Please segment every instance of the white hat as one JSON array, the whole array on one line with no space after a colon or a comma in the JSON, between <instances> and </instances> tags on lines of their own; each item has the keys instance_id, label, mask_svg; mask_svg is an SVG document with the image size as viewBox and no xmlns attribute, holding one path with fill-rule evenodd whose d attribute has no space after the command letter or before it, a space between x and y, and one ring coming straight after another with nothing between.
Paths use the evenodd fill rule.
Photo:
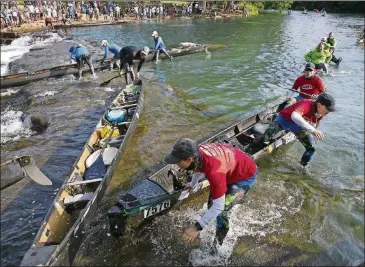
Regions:
<instances>
[{"instance_id":1,"label":"white hat","mask_svg":"<svg viewBox=\"0 0 365 267\"><path fill-rule=\"evenodd\" d=\"M159 34L158 33L157 31L153 31L152 35L153 37Z\"/></svg>"},{"instance_id":2,"label":"white hat","mask_svg":"<svg viewBox=\"0 0 365 267\"><path fill-rule=\"evenodd\" d=\"M141 53L146 54L144 55L148 55L149 51L150 51L149 47L145 46L141 51Z\"/></svg>"},{"instance_id":3,"label":"white hat","mask_svg":"<svg viewBox=\"0 0 365 267\"><path fill-rule=\"evenodd\" d=\"M101 46L107 46L108 45L108 41L107 40L103 40L101 44Z\"/></svg>"}]
</instances>

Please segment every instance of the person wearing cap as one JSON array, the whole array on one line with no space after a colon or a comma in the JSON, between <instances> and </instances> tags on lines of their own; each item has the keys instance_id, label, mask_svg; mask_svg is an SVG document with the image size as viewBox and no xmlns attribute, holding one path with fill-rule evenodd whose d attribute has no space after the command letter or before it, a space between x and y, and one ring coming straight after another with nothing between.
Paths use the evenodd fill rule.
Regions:
<instances>
[{"instance_id":1,"label":"person wearing cap","mask_svg":"<svg viewBox=\"0 0 365 267\"><path fill-rule=\"evenodd\" d=\"M290 104L293 104L298 101L305 99L311 99L315 98L321 93L325 92L325 89L324 84L321 78L315 74L314 69L315 71L315 65L312 63L308 63L305 67L304 74L296 79L292 87L292 89L298 91L298 92L302 92L305 94L299 93L299 95L295 97L293 97L296 93L292 91L290 92L289 93L288 100Z\"/></svg>"},{"instance_id":2,"label":"person wearing cap","mask_svg":"<svg viewBox=\"0 0 365 267\"><path fill-rule=\"evenodd\" d=\"M149 49L146 45L142 50L134 46L125 46L127 47L123 47L120 51L120 75L121 77L124 71L124 75L126 83L127 84L129 84L128 79L128 73L130 73L131 78L132 82L136 79L135 78L139 79L139 73L142 66L145 61L145 56L149 54ZM137 73L136 77L134 74L133 65L133 59L139 60L139 63L137 69Z\"/></svg>"},{"instance_id":3,"label":"person wearing cap","mask_svg":"<svg viewBox=\"0 0 365 267\"><path fill-rule=\"evenodd\" d=\"M108 55L108 52L110 52L115 55L114 56L110 61L109 69L112 70L113 68L114 63L116 64L119 69L120 69L119 63L120 53L121 48L115 44L114 43L110 44L109 43L107 40L103 40L101 44L104 48L104 54L103 58L100 63L101 64L103 64Z\"/></svg>"},{"instance_id":4,"label":"person wearing cap","mask_svg":"<svg viewBox=\"0 0 365 267\"><path fill-rule=\"evenodd\" d=\"M202 217L195 222L196 223L185 229L183 236L184 241L188 243L193 242L197 237L200 231L207 227L214 219L217 219L216 224L217 229L215 242L218 241L221 245L229 229L229 219L227 215L228 211L235 205L241 202L243 197L251 188L256 179L257 173L257 167L254 161L251 157L240 150L226 144L214 143L210 143L199 145L194 141L188 138L182 138L174 145L170 154L166 156L165 161L170 164L175 164L182 169L194 171L191 182L185 186L188 190L193 189L197 184L199 178L204 174L210 185L210 192L208 202L208 209Z\"/></svg>"},{"instance_id":5,"label":"person wearing cap","mask_svg":"<svg viewBox=\"0 0 365 267\"><path fill-rule=\"evenodd\" d=\"M333 47L332 50L332 54L331 61L337 64L338 65L342 60L342 58L340 57L337 59L333 53L335 49L336 45L336 38L335 40L334 36L332 32L330 32L326 41L328 43Z\"/></svg>"},{"instance_id":6,"label":"person wearing cap","mask_svg":"<svg viewBox=\"0 0 365 267\"><path fill-rule=\"evenodd\" d=\"M153 31L152 36L154 39L155 46L154 47L153 52L155 52L156 58L156 63L159 62L159 56L160 52L164 53L170 60L171 61L172 61L172 57L167 53L165 44L164 43L162 39L159 35L157 31Z\"/></svg>"},{"instance_id":7,"label":"person wearing cap","mask_svg":"<svg viewBox=\"0 0 365 267\"><path fill-rule=\"evenodd\" d=\"M303 168L305 168L315 153L315 139L322 140L324 139L324 134L320 131L316 129L319 125L319 122L330 112L335 111L335 101L333 97L326 93L321 93L315 101L307 99L299 101L292 105L287 107L280 111L278 115L275 119L269 126L265 132L263 138L263 142L267 144L273 141L272 137L276 135L279 131L288 130L295 134L297 138L305 148L305 151L301 159L300 163Z\"/></svg>"},{"instance_id":8,"label":"person wearing cap","mask_svg":"<svg viewBox=\"0 0 365 267\"><path fill-rule=\"evenodd\" d=\"M323 69L324 73L328 73L327 67L325 63L326 57L323 51L324 47L323 43L319 43L317 47L314 49L305 54L305 60L309 63L311 62L316 65L315 66L316 69Z\"/></svg>"},{"instance_id":9,"label":"person wearing cap","mask_svg":"<svg viewBox=\"0 0 365 267\"><path fill-rule=\"evenodd\" d=\"M95 78L95 74L94 70L90 57L89 53L86 47L85 47L81 44L77 44L79 45L72 46L69 51L70 53L70 63L71 61L71 64L74 59L77 63L78 70L79 74L79 79L81 79L82 75L82 69L85 63L86 62L89 67L94 78Z\"/></svg>"}]
</instances>

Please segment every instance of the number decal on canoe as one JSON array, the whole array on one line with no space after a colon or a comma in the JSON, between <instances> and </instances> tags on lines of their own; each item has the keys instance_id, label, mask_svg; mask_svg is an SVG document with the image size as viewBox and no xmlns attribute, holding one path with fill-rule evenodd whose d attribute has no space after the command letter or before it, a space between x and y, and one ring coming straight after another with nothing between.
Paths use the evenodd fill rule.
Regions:
<instances>
[{"instance_id":1,"label":"number decal on canoe","mask_svg":"<svg viewBox=\"0 0 365 267\"><path fill-rule=\"evenodd\" d=\"M163 202L145 209L144 212L144 218L146 218L154 215L170 207L170 200L166 200L168 201Z\"/></svg>"},{"instance_id":2,"label":"number decal on canoe","mask_svg":"<svg viewBox=\"0 0 365 267\"><path fill-rule=\"evenodd\" d=\"M283 144L282 140L280 138L279 140L275 142L275 147L277 148Z\"/></svg>"}]
</instances>

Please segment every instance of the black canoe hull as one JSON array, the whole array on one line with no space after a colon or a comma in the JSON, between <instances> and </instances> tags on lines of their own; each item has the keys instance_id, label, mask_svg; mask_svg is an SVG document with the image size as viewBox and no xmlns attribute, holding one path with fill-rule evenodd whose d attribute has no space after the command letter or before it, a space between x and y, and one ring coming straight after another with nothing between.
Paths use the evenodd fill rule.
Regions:
<instances>
[{"instance_id":1,"label":"black canoe hull","mask_svg":"<svg viewBox=\"0 0 365 267\"><path fill-rule=\"evenodd\" d=\"M109 184L114 172L117 167L119 162L123 155L128 143L135 131L139 119L139 115L142 111L144 100L144 93L143 88L140 91L138 99L131 104L128 101L119 106L135 106L135 111L128 128L125 133L124 138L118 149L117 154L102 180L96 186L91 199L87 202L86 206L73 215L70 215L71 221L63 224L61 222L57 223L57 220L63 220L63 215L68 212L65 206L63 197L67 188L69 182L73 182L72 177L81 162L85 161L85 154L91 141L94 137L95 129L80 155L73 166L68 176L55 199L53 204L40 228L33 244L24 257L21 264L23 266L35 266L39 264L49 266L70 266L73 262L87 231L88 224L94 219L98 204L102 198ZM49 233L53 234L57 229L60 232L51 240L47 240ZM121 94L113 101L112 107L116 107L115 102ZM57 238L61 240L58 243L53 241ZM58 238L61 234L64 238ZM97 127L101 122L100 120ZM77 217L74 219L71 217Z\"/></svg>"},{"instance_id":2,"label":"black canoe hull","mask_svg":"<svg viewBox=\"0 0 365 267\"><path fill-rule=\"evenodd\" d=\"M7 89L5 88L20 86L47 78L58 77L71 74L74 75L78 74L78 69L76 68L77 64L71 64L48 69L40 70L32 73L28 72L5 76L0 76L1 85L1 89ZM177 57L197 53L206 51L208 46L197 44L195 46L185 47L180 46L173 48L168 49L168 53L172 56ZM100 71L110 68L108 63L101 66L95 67L95 71ZM154 55L155 54L151 53L146 56L146 62L150 62L154 59ZM89 73L91 69L87 68L83 68L83 73ZM159 58L162 59L168 58L162 53Z\"/></svg>"},{"instance_id":3,"label":"black canoe hull","mask_svg":"<svg viewBox=\"0 0 365 267\"><path fill-rule=\"evenodd\" d=\"M206 180L200 181L193 193L188 194L188 192L183 190L183 187L179 180L184 179L188 180L189 173L178 173L178 167L171 165L167 165L131 189L126 192L108 212L108 218L111 233L115 236L120 236L125 234L131 227L135 230L157 216L161 215L206 191L209 187L209 182ZM230 139L229 143L251 155L256 162L266 155L271 153L282 145L287 144L296 139L295 134L282 132L276 136L276 140L267 146L262 143L254 144L252 137L259 138L260 126L265 125L261 130L261 134L273 118L273 116L278 110L280 105L276 105L231 126L200 143L223 142ZM136 197L138 195L149 194L149 191L156 191L155 197L148 196L145 199ZM160 186L164 190L160 190L152 182ZM147 187L151 190L140 189L139 188ZM164 209L159 206L169 206ZM145 190L143 193L137 192Z\"/></svg>"}]
</instances>

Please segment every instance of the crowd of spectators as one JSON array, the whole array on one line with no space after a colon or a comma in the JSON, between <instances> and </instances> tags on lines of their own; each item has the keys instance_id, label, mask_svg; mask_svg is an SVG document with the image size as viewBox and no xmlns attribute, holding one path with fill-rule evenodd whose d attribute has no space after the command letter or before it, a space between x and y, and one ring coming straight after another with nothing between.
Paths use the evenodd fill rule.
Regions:
<instances>
[{"instance_id":1,"label":"crowd of spectators","mask_svg":"<svg viewBox=\"0 0 365 267\"><path fill-rule=\"evenodd\" d=\"M11 27L11 28L40 21L51 22L59 22L64 24L82 20L93 21L113 21L123 19L132 19L141 20L155 18L163 18L169 15L174 16L180 15L183 16L190 16L194 14L202 14L202 10L197 1L184 5L168 4L162 4L158 1L152 2L144 2L140 1L134 2L130 2L100 1L59 1L61 0L45 1L38 0L36 1L24 1L24 6L19 6L17 1L1 1L1 28ZM206 12L212 13L209 7Z\"/></svg>"}]
</instances>

